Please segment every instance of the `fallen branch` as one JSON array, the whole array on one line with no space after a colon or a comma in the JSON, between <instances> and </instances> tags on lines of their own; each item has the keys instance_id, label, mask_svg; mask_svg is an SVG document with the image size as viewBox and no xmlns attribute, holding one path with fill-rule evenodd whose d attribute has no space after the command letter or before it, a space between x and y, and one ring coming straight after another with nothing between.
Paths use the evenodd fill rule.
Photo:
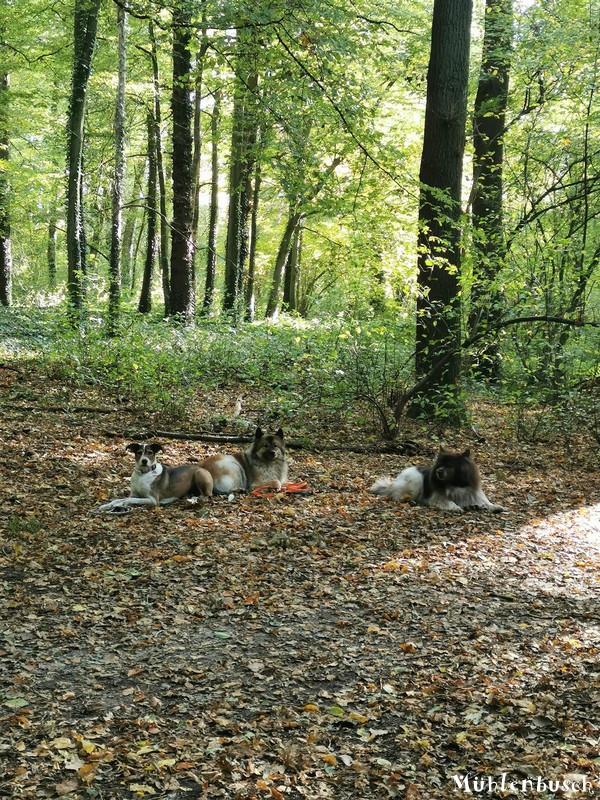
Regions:
<instances>
[{"instance_id":1,"label":"fallen branch","mask_svg":"<svg viewBox=\"0 0 600 800\"><path fill-rule=\"evenodd\" d=\"M124 412L122 411L135 412L134 408L123 406L116 408L105 408L82 406L76 406L70 407L65 405L61 406L48 406L32 405L10 404L0 404L0 408L6 409L8 411L22 411L46 413L63 413L67 414L76 413L117 414Z\"/></svg>"},{"instance_id":2,"label":"fallen branch","mask_svg":"<svg viewBox=\"0 0 600 800\"><path fill-rule=\"evenodd\" d=\"M116 432L103 430L102 435L108 438L119 439L130 439L134 441L142 441L158 438L189 441L202 441L210 443L239 444L251 444L254 438L245 436L221 434L181 432L155 430L143 432L141 431L129 433L125 431ZM421 447L411 439L395 445L375 445L371 446L331 445L315 444L293 441L286 441L286 448L293 450L304 450L308 452L350 452L364 454L388 454L413 455L419 452Z\"/></svg>"}]
</instances>

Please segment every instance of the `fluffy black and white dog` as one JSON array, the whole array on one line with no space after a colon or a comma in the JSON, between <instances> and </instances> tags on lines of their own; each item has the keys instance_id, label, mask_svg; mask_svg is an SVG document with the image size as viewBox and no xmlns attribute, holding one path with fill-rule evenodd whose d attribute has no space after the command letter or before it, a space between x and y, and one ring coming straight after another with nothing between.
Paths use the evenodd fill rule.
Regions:
<instances>
[{"instance_id":1,"label":"fluffy black and white dog","mask_svg":"<svg viewBox=\"0 0 600 800\"><path fill-rule=\"evenodd\" d=\"M502 506L491 503L482 489L479 471L468 449L461 453L448 450L442 447L438 453L435 461L430 468L412 466L405 469L394 479L383 477L377 480L371 487L372 492L381 497L388 497L397 501L406 500L423 504L447 511L461 512L470 507L481 508L494 512L501 512L505 510Z\"/></svg>"}]
</instances>

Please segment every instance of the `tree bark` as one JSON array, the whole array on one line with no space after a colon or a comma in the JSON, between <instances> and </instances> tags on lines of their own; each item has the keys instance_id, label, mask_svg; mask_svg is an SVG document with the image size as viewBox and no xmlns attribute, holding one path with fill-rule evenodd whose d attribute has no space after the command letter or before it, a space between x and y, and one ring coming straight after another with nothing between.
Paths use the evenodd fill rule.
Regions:
<instances>
[{"instance_id":1,"label":"tree bark","mask_svg":"<svg viewBox=\"0 0 600 800\"><path fill-rule=\"evenodd\" d=\"M9 158L8 115L7 109L9 86L9 76L6 72L0 79L0 304L4 306L10 306L12 301L12 264L10 218L9 205L10 192L5 164Z\"/></svg>"},{"instance_id":2,"label":"tree bark","mask_svg":"<svg viewBox=\"0 0 600 800\"><path fill-rule=\"evenodd\" d=\"M67 130L68 146L68 175L66 225L67 235L67 253L68 267L67 290L70 307L74 320L78 321L83 308L84 290L83 279L85 272L85 240L83 202L83 155L86 101L93 54L96 42L98 18L101 0L76 0L74 22L74 52L72 81Z\"/></svg>"},{"instance_id":3,"label":"tree bark","mask_svg":"<svg viewBox=\"0 0 600 800\"><path fill-rule=\"evenodd\" d=\"M473 117L473 143L474 147L473 170L472 215L474 246L474 258L469 327L473 331L496 321L501 313L501 297L496 279L505 259L506 251L503 222L503 143L508 95L509 72L512 38L512 0L486 0L486 10L482 61ZM490 381L497 381L500 365L497 343L491 343L480 351L478 362L474 367L476 374Z\"/></svg>"},{"instance_id":4,"label":"tree bark","mask_svg":"<svg viewBox=\"0 0 600 800\"><path fill-rule=\"evenodd\" d=\"M219 167L218 154L220 113L222 97L221 92L218 88L214 94L214 101L211 119L211 185L207 247L207 258L205 287L203 303L203 313L207 314L211 312L214 296L216 272L217 251L216 246L217 242L218 222L219 190Z\"/></svg>"},{"instance_id":5,"label":"tree bark","mask_svg":"<svg viewBox=\"0 0 600 800\"><path fill-rule=\"evenodd\" d=\"M149 313L152 308L152 278L156 256L157 242L157 169L155 131L155 122L153 113L149 111L147 116L148 160L148 186L146 203L147 213L147 242L142 287L138 307L139 313Z\"/></svg>"},{"instance_id":6,"label":"tree bark","mask_svg":"<svg viewBox=\"0 0 600 800\"><path fill-rule=\"evenodd\" d=\"M192 15L186 0L180 0L173 9L173 84L172 88L173 148L172 170L173 192L173 216L171 238L170 312L188 323L193 319L195 307L195 289L193 279L192 193L193 189L192 172L193 143L191 130L192 108L190 85L191 81L191 45Z\"/></svg>"},{"instance_id":7,"label":"tree bark","mask_svg":"<svg viewBox=\"0 0 600 800\"><path fill-rule=\"evenodd\" d=\"M134 289L132 278L134 270L132 269L133 263L134 241L138 219L141 214L140 209L144 202L145 198L145 194L142 185L144 174L144 169L141 165L134 167L133 185L131 196L132 200L128 203L128 207L123 228L121 261L122 263L122 287L124 291L128 293Z\"/></svg>"},{"instance_id":8,"label":"tree bark","mask_svg":"<svg viewBox=\"0 0 600 800\"><path fill-rule=\"evenodd\" d=\"M244 305L245 305L245 320L250 322L254 320L255 316L255 287L256 259L258 228L258 213L262 180L261 159L257 159L255 167L254 182L252 194L250 217L249 249L248 254L248 272L246 281Z\"/></svg>"},{"instance_id":9,"label":"tree bark","mask_svg":"<svg viewBox=\"0 0 600 800\"><path fill-rule=\"evenodd\" d=\"M153 71L153 102L155 130L154 135L156 146L156 154L159 200L159 222L160 237L159 260L162 282L165 316L171 314L169 260L169 229L167 211L166 182L162 145L159 70L158 65L157 47L152 22L149 22L149 36L151 44L151 56Z\"/></svg>"},{"instance_id":10,"label":"tree bark","mask_svg":"<svg viewBox=\"0 0 600 800\"><path fill-rule=\"evenodd\" d=\"M297 296L300 271L302 227L299 224L294 233L288 258L285 269L285 274L283 298L283 308L289 312L293 312L297 310Z\"/></svg>"},{"instance_id":11,"label":"tree bark","mask_svg":"<svg viewBox=\"0 0 600 800\"><path fill-rule=\"evenodd\" d=\"M427 79L427 96L423 146L420 173L418 256L418 282L420 290L417 305L415 367L417 379L428 374L442 351L451 351L453 355L443 367L433 373L414 400L410 411L414 416L441 417L455 425L462 417L459 394L461 315L460 297L461 185L464 147L469 66L470 32L472 0L434 0L430 59Z\"/></svg>"},{"instance_id":12,"label":"tree bark","mask_svg":"<svg viewBox=\"0 0 600 800\"><path fill-rule=\"evenodd\" d=\"M289 254L294 235L303 218L303 214L296 209L290 209L290 213L284 231L280 244L274 267L272 283L267 304L266 317L275 318L278 312L280 288L284 270Z\"/></svg>"},{"instance_id":13,"label":"tree bark","mask_svg":"<svg viewBox=\"0 0 600 800\"><path fill-rule=\"evenodd\" d=\"M55 208L52 208L49 213L48 218L47 258L48 274L48 285L50 289L55 289L57 281L57 216Z\"/></svg>"},{"instance_id":14,"label":"tree bark","mask_svg":"<svg viewBox=\"0 0 600 800\"><path fill-rule=\"evenodd\" d=\"M245 264L248 251L248 222L250 206L249 183L254 167L258 120L257 121L256 97L258 85L258 75L253 71L254 61L253 56L257 46L253 34L240 30L238 38L238 56L237 61L239 74L236 80L233 114L229 182L229 202L225 262L225 280L223 302L223 309L237 315L241 314L241 309Z\"/></svg>"},{"instance_id":15,"label":"tree bark","mask_svg":"<svg viewBox=\"0 0 600 800\"><path fill-rule=\"evenodd\" d=\"M201 166L202 144L202 108L201 104L202 98L204 58L208 49L208 39L205 31L203 31L199 50L196 57L196 77L194 91L193 139L192 182L193 187L192 198L193 207L192 212L192 226L194 249L194 275L195 273L195 255L197 251L197 241L200 212Z\"/></svg>"},{"instance_id":16,"label":"tree bark","mask_svg":"<svg viewBox=\"0 0 600 800\"><path fill-rule=\"evenodd\" d=\"M117 94L115 105L114 132L115 142L115 161L112 185L111 212L111 241L109 267L109 296L107 320L108 324L108 335L115 336L118 328L121 297L121 270L123 189L125 174L125 97L126 75L126 45L127 23L126 12L117 5L118 55Z\"/></svg>"}]
</instances>

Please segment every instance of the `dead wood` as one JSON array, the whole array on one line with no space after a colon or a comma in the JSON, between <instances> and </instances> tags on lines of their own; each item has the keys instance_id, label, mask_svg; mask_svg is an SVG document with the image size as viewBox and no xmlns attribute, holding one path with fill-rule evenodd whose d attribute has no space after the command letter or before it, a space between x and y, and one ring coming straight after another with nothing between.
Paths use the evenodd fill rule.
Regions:
<instances>
[{"instance_id":1,"label":"dead wood","mask_svg":"<svg viewBox=\"0 0 600 800\"><path fill-rule=\"evenodd\" d=\"M201 441L212 443L235 444L248 444L252 442L252 437L230 434L216 434L201 432L196 433L158 430L133 432L127 431L116 432L112 431L103 431L102 434L108 438L129 438L142 441L150 439L159 438L178 440ZM371 454L388 454L415 455L422 449L415 441L408 440L394 445L374 445L370 446L348 445L331 445L317 444L295 441L286 441L286 448L293 450L303 450L309 452L345 452Z\"/></svg>"}]
</instances>

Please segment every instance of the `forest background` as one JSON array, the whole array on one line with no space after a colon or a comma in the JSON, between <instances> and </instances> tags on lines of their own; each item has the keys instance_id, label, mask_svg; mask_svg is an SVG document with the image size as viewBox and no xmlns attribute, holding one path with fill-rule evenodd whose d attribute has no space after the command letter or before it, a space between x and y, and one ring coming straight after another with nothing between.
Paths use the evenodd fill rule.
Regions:
<instances>
[{"instance_id":1,"label":"forest background","mask_svg":"<svg viewBox=\"0 0 600 800\"><path fill-rule=\"evenodd\" d=\"M553 402L585 418L597 437L599 413L591 392L598 373L598 38L598 20L592 4L579 0L439 4L417 3L343 5L190 3L125 5L78 0L75 4L7 3L2 24L0 235L2 303L16 307L2 322L9 332L25 308L27 321L41 327L44 354L76 375L94 373L109 388L126 388L153 404L185 407L191 382L222 383L224 372L246 382L290 387L277 397L283 414L300 394L337 405L365 402L380 432L392 439L405 412L457 423L467 419L465 400L483 386L518 404ZM449 96L435 99L436 84ZM447 119L437 131L431 119Z\"/></svg>"}]
</instances>

